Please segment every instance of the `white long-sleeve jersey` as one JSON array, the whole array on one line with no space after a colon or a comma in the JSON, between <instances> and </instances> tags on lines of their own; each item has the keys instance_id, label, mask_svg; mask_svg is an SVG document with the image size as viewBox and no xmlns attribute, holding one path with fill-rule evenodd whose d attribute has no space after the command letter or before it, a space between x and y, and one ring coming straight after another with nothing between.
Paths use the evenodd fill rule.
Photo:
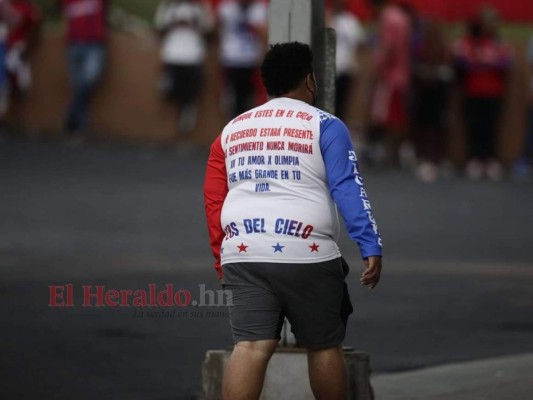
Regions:
<instances>
[{"instance_id":1,"label":"white long-sleeve jersey","mask_svg":"<svg viewBox=\"0 0 533 400\"><path fill-rule=\"evenodd\" d=\"M339 257L340 253L336 243L339 232L338 209L344 220L350 237L357 242L363 257L382 254L381 240L358 167L357 160L346 126L337 118L304 102L288 98L276 98L237 117L228 124L212 147L205 184L206 207L213 251L222 264L247 261L256 262L305 263L325 261Z\"/></svg>"}]
</instances>

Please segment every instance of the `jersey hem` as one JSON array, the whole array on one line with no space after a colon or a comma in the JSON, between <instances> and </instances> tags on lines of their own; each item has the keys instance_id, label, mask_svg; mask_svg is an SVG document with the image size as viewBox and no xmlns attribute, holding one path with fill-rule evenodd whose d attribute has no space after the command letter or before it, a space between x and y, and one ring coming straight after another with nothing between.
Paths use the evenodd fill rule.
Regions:
<instances>
[{"instance_id":1,"label":"jersey hem","mask_svg":"<svg viewBox=\"0 0 533 400\"><path fill-rule=\"evenodd\" d=\"M241 257L225 259L221 263L222 266L226 264L237 262L254 262L277 263L302 264L323 262L324 261L329 261L341 257L341 252L335 253L330 255L318 258L302 258L292 259L286 258L282 259L278 258L256 257L249 257L243 258Z\"/></svg>"}]
</instances>

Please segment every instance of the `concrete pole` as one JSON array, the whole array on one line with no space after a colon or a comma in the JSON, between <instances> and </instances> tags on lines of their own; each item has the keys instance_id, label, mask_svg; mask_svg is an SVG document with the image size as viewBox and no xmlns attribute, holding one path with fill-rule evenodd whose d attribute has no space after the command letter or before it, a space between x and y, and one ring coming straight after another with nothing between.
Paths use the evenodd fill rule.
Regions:
<instances>
[{"instance_id":1,"label":"concrete pole","mask_svg":"<svg viewBox=\"0 0 533 400\"><path fill-rule=\"evenodd\" d=\"M335 114L335 102L336 58L336 35L334 30L330 28L325 28L315 41L316 47L313 48L315 56L315 64L314 68L318 83L318 94L316 106L332 114Z\"/></svg>"},{"instance_id":2,"label":"concrete pole","mask_svg":"<svg viewBox=\"0 0 533 400\"><path fill-rule=\"evenodd\" d=\"M325 28L325 0L270 0L269 9L269 44L297 41L308 44L312 47L315 56L314 69L318 84L319 90L316 106L333 114L335 106L335 34L333 30Z\"/></svg>"},{"instance_id":3,"label":"concrete pole","mask_svg":"<svg viewBox=\"0 0 533 400\"><path fill-rule=\"evenodd\" d=\"M314 70L318 86L318 93L316 106L330 113L334 113L335 107L335 69L336 43L334 30L325 28L325 0L270 0L269 7L269 25L268 30L269 44L285 43L295 41L308 44L312 47L314 55ZM280 342L282 346L293 346L296 341L290 330L290 323L285 319Z\"/></svg>"}]
</instances>

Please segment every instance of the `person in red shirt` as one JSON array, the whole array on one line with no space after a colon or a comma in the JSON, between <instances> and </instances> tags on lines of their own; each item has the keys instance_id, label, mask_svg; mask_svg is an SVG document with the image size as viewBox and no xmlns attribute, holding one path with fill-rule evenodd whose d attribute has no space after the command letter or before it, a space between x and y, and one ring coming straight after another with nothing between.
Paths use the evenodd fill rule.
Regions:
<instances>
[{"instance_id":1,"label":"person in red shirt","mask_svg":"<svg viewBox=\"0 0 533 400\"><path fill-rule=\"evenodd\" d=\"M20 17L11 4L10 0L0 0L0 80L0 117L4 116L8 108L9 86L7 80L6 56L7 54L7 36L9 29L11 29L19 23Z\"/></svg>"},{"instance_id":2,"label":"person in red shirt","mask_svg":"<svg viewBox=\"0 0 533 400\"><path fill-rule=\"evenodd\" d=\"M373 63L372 67L373 83L372 95L370 103L370 127L368 141L369 156L368 163L378 165L386 162L395 165L401 165L401 152L406 142L409 121L408 108L408 95L412 68L411 51L413 32L414 11L404 4L400 5L386 0L371 0L377 15L377 27L374 40Z\"/></svg>"},{"instance_id":3,"label":"person in red shirt","mask_svg":"<svg viewBox=\"0 0 533 400\"><path fill-rule=\"evenodd\" d=\"M5 60L5 65L9 80L9 93L25 94L31 88L31 71L28 58L35 47L38 37L41 20L41 13L33 0L11 0L10 4L17 17L16 23L9 29L6 42L7 48L7 52Z\"/></svg>"},{"instance_id":4,"label":"person in red shirt","mask_svg":"<svg viewBox=\"0 0 533 400\"><path fill-rule=\"evenodd\" d=\"M467 33L455 46L455 63L460 81L460 85L463 96L463 109L468 135L469 160L466 170L467 176L472 179L480 179L485 173L490 179L497 180L502 177L502 168L497 160L496 149L497 130L506 88L506 79L511 63L511 53L509 47L497 38L496 25L496 16L494 12L484 9L477 18L471 22Z\"/></svg>"},{"instance_id":5,"label":"person in red shirt","mask_svg":"<svg viewBox=\"0 0 533 400\"><path fill-rule=\"evenodd\" d=\"M68 60L69 71L73 92L65 123L65 130L68 135L84 134L88 127L88 110L94 90L101 77L104 68L106 57L106 46L108 29L107 20L109 0L60 0L67 26Z\"/></svg>"}]
</instances>

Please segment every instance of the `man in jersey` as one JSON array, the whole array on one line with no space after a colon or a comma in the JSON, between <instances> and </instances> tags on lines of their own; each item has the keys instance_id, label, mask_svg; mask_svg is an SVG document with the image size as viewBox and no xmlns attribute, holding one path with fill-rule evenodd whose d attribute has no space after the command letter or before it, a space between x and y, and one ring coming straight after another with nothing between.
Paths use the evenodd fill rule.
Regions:
<instances>
[{"instance_id":1,"label":"man in jersey","mask_svg":"<svg viewBox=\"0 0 533 400\"><path fill-rule=\"evenodd\" d=\"M336 242L339 231L337 209L343 218L350 237L358 244L365 268L360 283L374 289L380 280L382 247L381 240L359 170L356 156L346 126L337 118L313 106L318 92L312 68L313 55L309 46L294 42L272 46L266 55L261 68L262 79L270 98L268 102L233 119L213 143L208 161L204 191L206 212L212 249L224 288L233 292L230 320L235 346L224 374L223 397L231 400L259 398L268 362L277 345L284 316L290 321L299 346L308 349L309 374L312 391L317 399L346 399L346 373L342 350L348 316L352 310L345 283L348 267L342 258Z\"/></svg>"}]
</instances>

